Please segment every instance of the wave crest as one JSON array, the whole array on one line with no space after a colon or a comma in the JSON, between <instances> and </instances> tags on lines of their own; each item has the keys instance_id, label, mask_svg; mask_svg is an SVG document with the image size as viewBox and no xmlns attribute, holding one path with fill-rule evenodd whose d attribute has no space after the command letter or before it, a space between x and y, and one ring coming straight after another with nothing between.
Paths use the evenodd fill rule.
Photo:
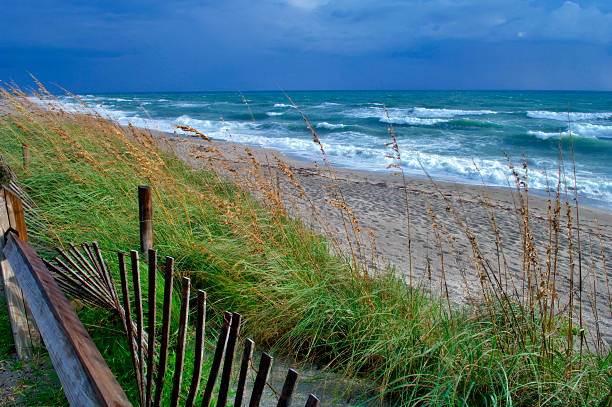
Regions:
<instances>
[{"instance_id":1,"label":"wave crest","mask_svg":"<svg viewBox=\"0 0 612 407\"><path fill-rule=\"evenodd\" d=\"M612 112L599 112L595 113L575 112L570 112L568 116L568 112L544 111L529 111L526 113L527 117L538 119L545 119L568 122L568 120L573 121L579 121L603 119L612 119Z\"/></svg>"}]
</instances>

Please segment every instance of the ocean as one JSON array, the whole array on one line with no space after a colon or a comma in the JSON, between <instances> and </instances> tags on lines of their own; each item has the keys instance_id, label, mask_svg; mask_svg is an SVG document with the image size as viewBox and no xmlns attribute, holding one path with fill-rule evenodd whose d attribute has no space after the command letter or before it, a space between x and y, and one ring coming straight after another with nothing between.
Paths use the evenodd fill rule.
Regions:
<instances>
[{"instance_id":1,"label":"ocean","mask_svg":"<svg viewBox=\"0 0 612 407\"><path fill-rule=\"evenodd\" d=\"M523 160L527 161L529 190L544 193L547 185L556 186L559 167L559 145L561 141L569 194L573 195L573 168L570 145L570 131L572 136L579 201L590 205L612 210L612 92L479 91L289 91L286 95L282 92L162 93L81 94L77 96L91 107L110 116L121 123L173 132L177 124L188 125L215 139L277 149L294 158L320 161L320 151L300 114L288 99L287 94L308 119L317 133L332 164L338 167L370 171L390 171L389 122L397 135L404 172L410 176L424 177L422 166L434 179L471 184L481 184L481 177L488 186L508 187L514 185L507 158L521 171ZM70 108L82 110L71 96L63 96L59 99Z\"/></svg>"}]
</instances>

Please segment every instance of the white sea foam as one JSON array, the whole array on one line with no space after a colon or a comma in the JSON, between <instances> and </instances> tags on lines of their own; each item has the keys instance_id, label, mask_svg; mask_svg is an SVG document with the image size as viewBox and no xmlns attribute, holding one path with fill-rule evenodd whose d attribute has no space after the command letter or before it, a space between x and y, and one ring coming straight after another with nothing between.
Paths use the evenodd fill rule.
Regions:
<instances>
[{"instance_id":1,"label":"white sea foam","mask_svg":"<svg viewBox=\"0 0 612 407\"><path fill-rule=\"evenodd\" d=\"M568 112L542 111L527 111L527 117L539 119L545 119L561 121L566 122L568 121ZM569 115L569 120L574 121L581 121L597 119L608 119L612 118L612 112L585 113L581 112L570 112Z\"/></svg>"},{"instance_id":2,"label":"white sea foam","mask_svg":"<svg viewBox=\"0 0 612 407\"><path fill-rule=\"evenodd\" d=\"M403 124L419 126L429 126L434 125L440 123L448 122L448 119L440 118L427 118L410 116L404 115L399 112L394 111L390 111L387 119L386 115L379 120L382 122L397 124Z\"/></svg>"},{"instance_id":3,"label":"white sea foam","mask_svg":"<svg viewBox=\"0 0 612 407\"><path fill-rule=\"evenodd\" d=\"M288 104L278 103L277 103L272 107L277 108L292 108L293 106Z\"/></svg>"},{"instance_id":4,"label":"white sea foam","mask_svg":"<svg viewBox=\"0 0 612 407\"><path fill-rule=\"evenodd\" d=\"M330 107L337 106L341 106L341 104L340 103L330 102L324 102L318 105L312 106L312 108L316 108L320 109Z\"/></svg>"},{"instance_id":5,"label":"white sea foam","mask_svg":"<svg viewBox=\"0 0 612 407\"><path fill-rule=\"evenodd\" d=\"M276 116L280 116L286 113L284 112L277 112L269 111L271 112L266 112L267 115L272 117Z\"/></svg>"},{"instance_id":6,"label":"white sea foam","mask_svg":"<svg viewBox=\"0 0 612 407\"><path fill-rule=\"evenodd\" d=\"M132 102L135 100L133 99L128 99L116 97L104 96L99 96L87 95L83 97L78 97L82 100L93 100L100 101L119 102Z\"/></svg>"},{"instance_id":7,"label":"white sea foam","mask_svg":"<svg viewBox=\"0 0 612 407\"><path fill-rule=\"evenodd\" d=\"M210 104L212 103L200 102L175 102L177 103L172 103L173 106L178 107L190 108L197 107L204 107L212 105Z\"/></svg>"},{"instance_id":8,"label":"white sea foam","mask_svg":"<svg viewBox=\"0 0 612 407\"><path fill-rule=\"evenodd\" d=\"M384 117L379 121L383 122L395 124L403 124L419 126L429 126L434 125L440 123L448 122L450 120L439 118L429 118L411 117L407 116L403 117L398 117L390 114L389 117L390 118Z\"/></svg>"},{"instance_id":9,"label":"white sea foam","mask_svg":"<svg viewBox=\"0 0 612 407\"><path fill-rule=\"evenodd\" d=\"M496 114L497 112L490 110L468 110L446 109L434 109L418 107L412 108L390 108L386 109L372 106L364 108L354 109L345 113L348 117L367 118L378 118L381 122L397 124L404 124L418 126L429 126L450 121L453 117L476 115Z\"/></svg>"},{"instance_id":10,"label":"white sea foam","mask_svg":"<svg viewBox=\"0 0 612 407\"><path fill-rule=\"evenodd\" d=\"M470 110L448 109L427 108L419 107L414 107L413 110L413 114L418 117L422 117L425 118L429 117L436 118L450 118L458 116L483 115L496 114L499 112L489 110Z\"/></svg>"},{"instance_id":11,"label":"white sea foam","mask_svg":"<svg viewBox=\"0 0 612 407\"><path fill-rule=\"evenodd\" d=\"M612 138L612 126L608 126L588 123L575 123L571 125L572 131L584 137L608 138Z\"/></svg>"},{"instance_id":12,"label":"white sea foam","mask_svg":"<svg viewBox=\"0 0 612 407\"><path fill-rule=\"evenodd\" d=\"M365 118L377 118L381 122L385 123L414 125L418 126L420 125L429 126L434 124L448 121L447 119L435 118L423 118L411 116L411 109L390 108L385 111L383 108L375 107L354 109L345 113L348 117Z\"/></svg>"},{"instance_id":13,"label":"white sea foam","mask_svg":"<svg viewBox=\"0 0 612 407\"><path fill-rule=\"evenodd\" d=\"M258 129L261 125L248 121L239 121L204 120L193 118L187 115L181 115L170 123L183 124L195 128L198 130L203 129L210 132L211 131L215 132L217 131L234 130L241 131Z\"/></svg>"},{"instance_id":14,"label":"white sea foam","mask_svg":"<svg viewBox=\"0 0 612 407\"><path fill-rule=\"evenodd\" d=\"M606 138L612 138L612 126L607 126L588 123L571 123L571 131L572 137L595 138L601 139ZM528 134L544 140L561 137L565 138L569 137L569 131L548 132L529 130Z\"/></svg>"},{"instance_id":15,"label":"white sea foam","mask_svg":"<svg viewBox=\"0 0 612 407\"><path fill-rule=\"evenodd\" d=\"M331 130L335 129L344 128L347 126L341 123L337 124L334 124L326 122L321 122L316 125L317 128L322 128Z\"/></svg>"},{"instance_id":16,"label":"white sea foam","mask_svg":"<svg viewBox=\"0 0 612 407\"><path fill-rule=\"evenodd\" d=\"M402 149L402 162L407 168L415 173L421 173L419 161L430 174L441 179L447 178L453 181L468 182L479 184L481 175L487 185L496 186L507 186L509 179L511 184L513 179L507 164L504 160L484 159L421 152L410 149ZM612 201L612 181L604 175L595 174L583 169L577 169L578 194L609 202ZM557 163L553 161L539 160L536 165L529 168L529 184L532 189L544 191L548 185L557 185ZM569 185L573 185L573 174L566 174ZM476 163L478 170L474 167L472 160ZM522 165L517 160L514 165Z\"/></svg>"},{"instance_id":17,"label":"white sea foam","mask_svg":"<svg viewBox=\"0 0 612 407\"><path fill-rule=\"evenodd\" d=\"M547 140L553 138L558 138L563 137L568 135L568 133L566 132L548 132L540 131L530 130L529 129L528 134L536 137L542 140Z\"/></svg>"}]
</instances>

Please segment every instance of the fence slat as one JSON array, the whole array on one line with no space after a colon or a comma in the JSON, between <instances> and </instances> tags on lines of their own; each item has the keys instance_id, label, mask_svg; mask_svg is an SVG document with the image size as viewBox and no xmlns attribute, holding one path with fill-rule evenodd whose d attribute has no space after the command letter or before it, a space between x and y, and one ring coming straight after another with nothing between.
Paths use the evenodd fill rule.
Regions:
<instances>
[{"instance_id":1,"label":"fence slat","mask_svg":"<svg viewBox=\"0 0 612 407\"><path fill-rule=\"evenodd\" d=\"M149 249L148 254L148 295L147 299L148 303L148 343L146 393L146 407L150 406L152 402L153 374L155 343L156 302L156 279L157 257L157 251L153 249Z\"/></svg>"},{"instance_id":2,"label":"fence slat","mask_svg":"<svg viewBox=\"0 0 612 407\"><path fill-rule=\"evenodd\" d=\"M71 406L129 406L130 404L118 383L74 311L40 258L30 246L13 233L8 233L7 243L3 250L4 254L13 268L15 275L35 318L64 391Z\"/></svg>"},{"instance_id":3,"label":"fence slat","mask_svg":"<svg viewBox=\"0 0 612 407\"><path fill-rule=\"evenodd\" d=\"M190 280L188 277L183 277L182 280L181 305L178 337L177 342L174 377L170 405L172 407L176 407L178 404L181 388L183 367L184 363L184 357L188 319L189 306Z\"/></svg>"},{"instance_id":4,"label":"fence slat","mask_svg":"<svg viewBox=\"0 0 612 407\"><path fill-rule=\"evenodd\" d=\"M134 338L133 325L131 313L131 309L128 286L127 279L127 273L125 259L125 253L121 252L118 252L118 261L120 278L124 307L126 323L124 327L126 331L127 339L134 368L138 391L140 400L144 400L142 392L140 370L133 338Z\"/></svg>"},{"instance_id":5,"label":"fence slat","mask_svg":"<svg viewBox=\"0 0 612 407\"><path fill-rule=\"evenodd\" d=\"M80 286L84 289L88 289L94 296L103 297L112 303L112 300L102 286L97 283L95 279L89 278L90 274L85 272L74 262L73 258L63 251L60 247L55 247L56 251L65 259L67 264L58 257L54 258L57 264L82 283Z\"/></svg>"},{"instance_id":6,"label":"fence slat","mask_svg":"<svg viewBox=\"0 0 612 407\"><path fill-rule=\"evenodd\" d=\"M96 258L98 262L99 266L100 274L107 286L108 293L112 298L112 303L117 304L118 297L110 271L107 267L101 253L98 243L94 241L92 244Z\"/></svg>"},{"instance_id":7,"label":"fence slat","mask_svg":"<svg viewBox=\"0 0 612 407\"><path fill-rule=\"evenodd\" d=\"M224 354L228 336L230 324L231 324L232 314L226 311L224 314L223 324L220 331L214 355L203 397L201 405L203 407L209 407L212 399L212 396L217 379L222 359Z\"/></svg>"},{"instance_id":8,"label":"fence slat","mask_svg":"<svg viewBox=\"0 0 612 407\"><path fill-rule=\"evenodd\" d=\"M228 339L226 347L223 371L222 373L217 401L217 406L221 407L225 407L227 403L227 398L235 354L235 348L240 330L241 316L239 313L232 313L232 320Z\"/></svg>"},{"instance_id":9,"label":"fence slat","mask_svg":"<svg viewBox=\"0 0 612 407\"><path fill-rule=\"evenodd\" d=\"M274 358L267 353L263 351L261 358L258 369L258 372L254 384L251 396L249 403L249 407L258 407L260 404L261 398L263 394L263 391L266 385L271 367L273 359Z\"/></svg>"},{"instance_id":10,"label":"fence slat","mask_svg":"<svg viewBox=\"0 0 612 407\"><path fill-rule=\"evenodd\" d=\"M75 270L69 270L75 274L80 274L85 279L91 283L91 287L98 291L108 298L107 294L103 287L98 273L94 266L90 264L80 251L71 243L69 243L70 248L69 253L71 253L73 258L81 265L81 267L77 266L75 262L70 258L69 263L75 266ZM64 258L69 257L57 246L56 249ZM79 273L74 273L75 271L79 271ZM67 271L70 267L66 267Z\"/></svg>"},{"instance_id":11,"label":"fence slat","mask_svg":"<svg viewBox=\"0 0 612 407\"><path fill-rule=\"evenodd\" d=\"M312 394L310 394L305 405L305 407L317 407L319 404L319 399L315 396Z\"/></svg>"},{"instance_id":12,"label":"fence slat","mask_svg":"<svg viewBox=\"0 0 612 407\"><path fill-rule=\"evenodd\" d=\"M64 267L66 263L64 263L56 257L56 261L61 268L43 259L43 261L46 266L54 275L54 277L63 290L69 291L72 296L79 299L81 301L86 302L96 307L106 309L108 305L101 296L100 294L94 291L78 277L78 275L71 273L72 270ZM69 270L70 272L66 272L63 270Z\"/></svg>"},{"instance_id":13,"label":"fence slat","mask_svg":"<svg viewBox=\"0 0 612 407\"><path fill-rule=\"evenodd\" d=\"M237 387L235 399L234 404L235 407L241 407L244 395L246 384L247 376L249 368L249 364L252 358L253 353L254 343L249 337L245 341L244 351L243 352Z\"/></svg>"},{"instance_id":14,"label":"fence slat","mask_svg":"<svg viewBox=\"0 0 612 407\"><path fill-rule=\"evenodd\" d=\"M153 406L158 407L161 405L161 399L163 391L164 378L167 368L168 347L169 339L172 300L173 278L173 271L174 259L171 257L166 257L165 270L164 295L162 322L162 329L160 341L159 359L157 371L155 395Z\"/></svg>"},{"instance_id":15,"label":"fence slat","mask_svg":"<svg viewBox=\"0 0 612 407\"><path fill-rule=\"evenodd\" d=\"M198 290L198 296L197 313L195 346L192 378L189 393L184 407L191 407L193 404L197 395L201 378L204 340L206 307L206 294L203 290Z\"/></svg>"},{"instance_id":16,"label":"fence slat","mask_svg":"<svg viewBox=\"0 0 612 407\"><path fill-rule=\"evenodd\" d=\"M134 250L130 250L132 273L132 280L134 292L134 297L136 317L136 328L137 330L136 335L137 339L136 350L138 358L139 370L139 376L141 380L139 386L141 389L141 394L145 395L144 382L144 361L143 338L143 318L142 301L141 286L139 266L139 259L138 252ZM144 404L145 400L141 398L141 403Z\"/></svg>"},{"instance_id":17,"label":"fence slat","mask_svg":"<svg viewBox=\"0 0 612 407\"><path fill-rule=\"evenodd\" d=\"M281 395L278 402L277 407L289 407L291 404L293 392L295 391L295 389L299 375L295 370L290 368L288 371L281 393Z\"/></svg>"}]
</instances>

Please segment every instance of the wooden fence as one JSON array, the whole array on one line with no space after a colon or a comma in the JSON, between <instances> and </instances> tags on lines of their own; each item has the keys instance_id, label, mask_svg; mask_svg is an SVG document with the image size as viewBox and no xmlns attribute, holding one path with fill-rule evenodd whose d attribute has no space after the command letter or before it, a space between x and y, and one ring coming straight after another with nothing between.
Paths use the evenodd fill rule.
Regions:
<instances>
[{"instance_id":1,"label":"wooden fence","mask_svg":"<svg viewBox=\"0 0 612 407\"><path fill-rule=\"evenodd\" d=\"M80 248L71 243L64 249L57 247L58 256L51 262L42 260L27 242L23 209L17 196L4 187L0 196L0 241L2 274L18 357L26 358L32 355L32 347L39 346L41 336L71 406L119 406L130 405L127 398L73 309L64 293L87 304L116 313L121 318L130 353L141 406L160 406L166 382L170 392L170 406L192 406L198 397L202 407L209 407L217 388L216 406L227 406L235 355L240 336L241 314L224 311L211 366L206 382L201 386L206 310L206 293L197 289L194 356L187 396L181 394L185 361L185 352L188 335L191 283L189 278L181 277L180 314L173 375L167 378L174 274L174 259L166 256L163 270L164 284L161 332L156 331L157 251L151 248L153 242L151 226L152 213L150 197L139 187L141 238L141 248L147 248L148 284L146 297L143 296L138 252L133 250L129 253L132 289L129 288L126 253L118 252L121 299L111 271L96 243L83 243ZM248 371L256 372L249 399L248 406L259 406L266 386L271 387L268 378L273 359L268 353L262 352L258 369L253 366L254 341L245 337L234 400L234 406L241 406L246 400ZM281 391L277 393L279 407L290 406L299 374L290 368ZM319 400L311 393L305 405L309 407L318 406ZM146 300L148 326L144 325L143 304Z\"/></svg>"},{"instance_id":2,"label":"wooden fence","mask_svg":"<svg viewBox=\"0 0 612 407\"><path fill-rule=\"evenodd\" d=\"M69 403L73 406L128 406L130 403L67 299L41 259L32 248L20 235L26 238L22 203L9 189L3 188L1 193L4 205L0 205L0 222L2 226L2 253L4 258L2 264L3 281L7 296L7 304L17 351L20 358L24 359L32 355L32 347L39 346L41 336Z\"/></svg>"},{"instance_id":3,"label":"wooden fence","mask_svg":"<svg viewBox=\"0 0 612 407\"><path fill-rule=\"evenodd\" d=\"M32 348L40 345L40 335L33 317L17 281L12 267L3 255L2 250L6 244L5 234L10 230L14 230L20 235L22 239L27 241L27 235L23 207L20 199L9 189L0 188L0 265L3 284L13 336L15 346L18 357L23 360L30 358L32 354Z\"/></svg>"}]
</instances>

